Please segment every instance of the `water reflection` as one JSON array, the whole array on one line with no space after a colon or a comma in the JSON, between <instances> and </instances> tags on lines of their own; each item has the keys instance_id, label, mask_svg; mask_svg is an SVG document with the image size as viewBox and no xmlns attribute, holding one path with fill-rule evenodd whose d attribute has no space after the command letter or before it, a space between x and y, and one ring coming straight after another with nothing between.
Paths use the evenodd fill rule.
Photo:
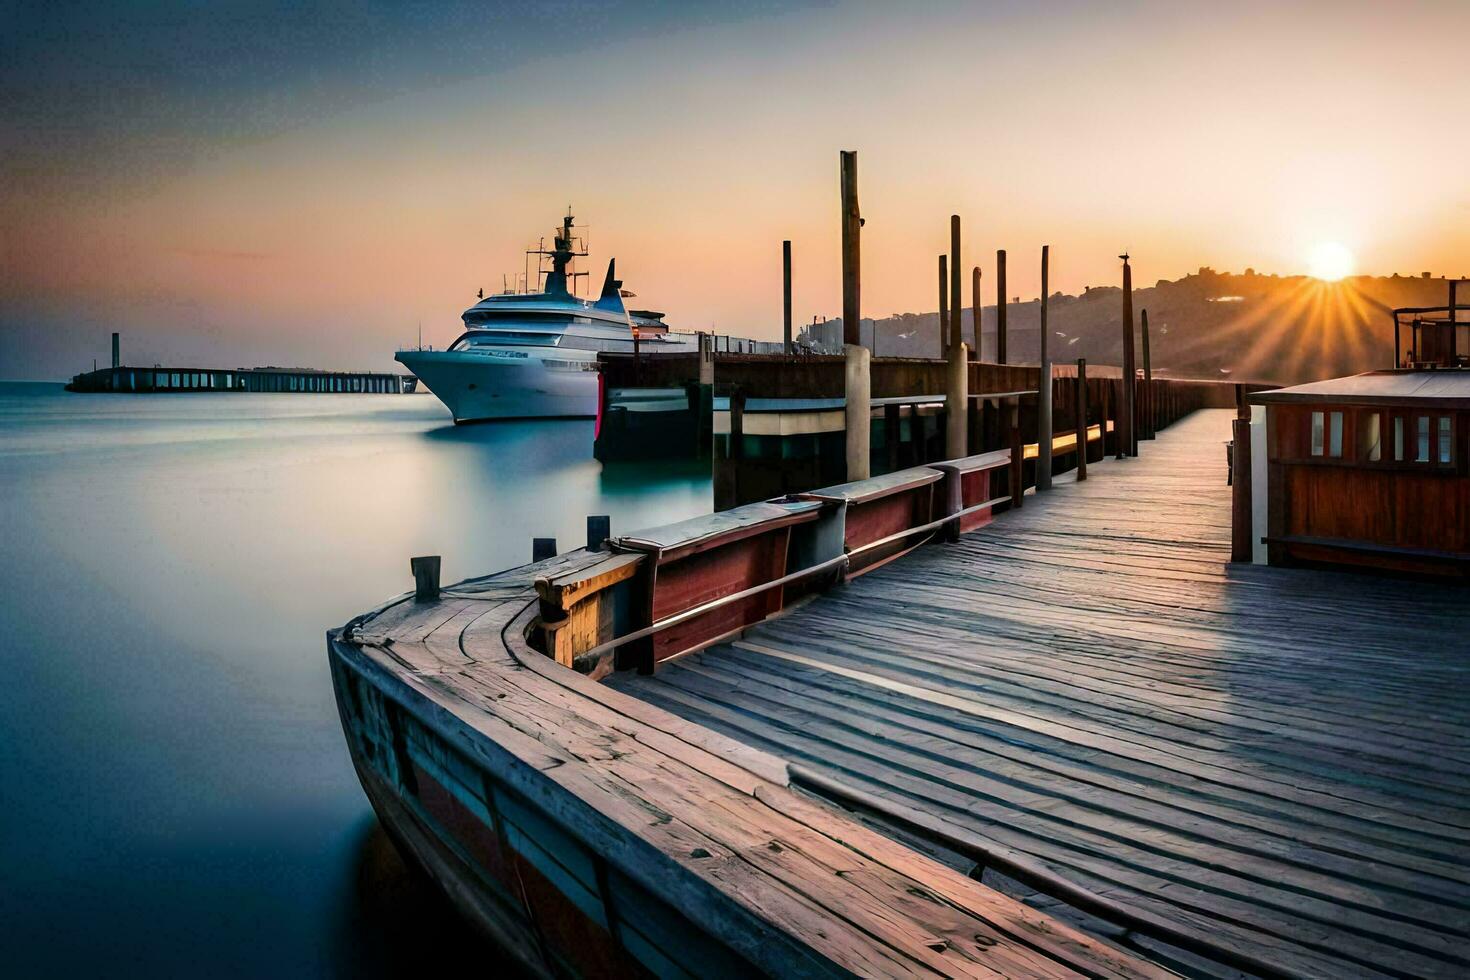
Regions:
<instances>
[{"instance_id":1,"label":"water reflection","mask_svg":"<svg viewBox=\"0 0 1470 980\"><path fill-rule=\"evenodd\" d=\"M77 396L47 387L0 385L0 621L7 678L0 686L0 874L0 948L7 949L7 972L52 974L127 970L167 974L396 973L403 936L384 928L397 912L401 880L362 857L382 851L366 831L371 816L346 754L326 671L323 631L409 585L408 557L441 553L447 581L526 562L532 536L555 536L565 549L583 541L586 514L611 514L614 534L709 511L713 494L705 467L642 466L605 470L590 458L591 422L453 426L431 396L239 395Z\"/></svg>"}]
</instances>

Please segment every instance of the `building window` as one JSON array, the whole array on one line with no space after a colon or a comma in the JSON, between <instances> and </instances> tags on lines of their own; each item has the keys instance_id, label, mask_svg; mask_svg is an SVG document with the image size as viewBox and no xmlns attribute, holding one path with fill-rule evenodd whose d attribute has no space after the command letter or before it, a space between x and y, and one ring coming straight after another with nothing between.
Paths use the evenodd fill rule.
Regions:
<instances>
[{"instance_id":1,"label":"building window","mask_svg":"<svg viewBox=\"0 0 1470 980\"><path fill-rule=\"evenodd\" d=\"M1448 464L1452 462L1452 432L1451 417L1443 416L1438 419L1438 461L1442 464Z\"/></svg>"},{"instance_id":2,"label":"building window","mask_svg":"<svg viewBox=\"0 0 1470 980\"><path fill-rule=\"evenodd\" d=\"M1402 462L1404 458L1404 420L1401 416L1393 418L1394 440L1394 460Z\"/></svg>"},{"instance_id":3,"label":"building window","mask_svg":"<svg viewBox=\"0 0 1470 980\"><path fill-rule=\"evenodd\" d=\"M1417 419L1417 452L1415 462L1428 462L1430 458L1430 417L1420 415Z\"/></svg>"},{"instance_id":4,"label":"building window","mask_svg":"<svg viewBox=\"0 0 1470 980\"><path fill-rule=\"evenodd\" d=\"M1380 413L1367 413L1362 417L1358 435L1358 454L1360 458L1370 461L1379 461L1381 457Z\"/></svg>"},{"instance_id":5,"label":"building window","mask_svg":"<svg viewBox=\"0 0 1470 980\"><path fill-rule=\"evenodd\" d=\"M1329 423L1329 450L1328 455L1334 458L1341 458L1343 453L1343 413L1340 411L1330 412Z\"/></svg>"},{"instance_id":6,"label":"building window","mask_svg":"<svg viewBox=\"0 0 1470 980\"><path fill-rule=\"evenodd\" d=\"M1315 457L1323 456L1324 448L1324 413L1320 411L1313 411L1311 418L1311 455Z\"/></svg>"}]
</instances>

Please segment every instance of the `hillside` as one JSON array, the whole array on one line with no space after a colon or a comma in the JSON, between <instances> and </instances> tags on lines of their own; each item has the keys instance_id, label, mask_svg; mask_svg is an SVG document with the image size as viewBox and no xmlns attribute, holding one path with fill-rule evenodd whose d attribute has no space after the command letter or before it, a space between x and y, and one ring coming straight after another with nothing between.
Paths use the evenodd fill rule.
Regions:
<instances>
[{"instance_id":1,"label":"hillside","mask_svg":"<svg viewBox=\"0 0 1470 980\"><path fill-rule=\"evenodd\" d=\"M1391 366L1393 356L1391 308L1445 304L1448 286L1444 278L1358 276L1330 284L1305 276L1286 277L1222 273L1202 268L1198 273L1134 290L1135 314L1148 310L1153 370L1166 376L1225 377L1286 384ZM1121 360L1121 287L1092 287L1079 296L1055 293L1048 306L1055 362L1085 357L1092 363L1117 365ZM864 323L865 341L876 331L876 352L883 356L935 356L940 348L936 313L908 314ZM1008 304L1008 360L1022 364L1039 361L1039 300ZM982 310L983 358L994 359L995 306ZM817 326L814 339L840 338L840 320ZM966 340L973 343L972 315L968 308L963 315ZM1461 302L1470 301L1470 288L1462 287Z\"/></svg>"}]
</instances>

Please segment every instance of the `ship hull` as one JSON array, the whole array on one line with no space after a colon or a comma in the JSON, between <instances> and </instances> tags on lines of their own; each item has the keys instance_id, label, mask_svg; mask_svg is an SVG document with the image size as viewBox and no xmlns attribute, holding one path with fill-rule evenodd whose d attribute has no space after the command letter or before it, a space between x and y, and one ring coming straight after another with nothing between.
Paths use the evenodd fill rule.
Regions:
<instances>
[{"instance_id":1,"label":"ship hull","mask_svg":"<svg viewBox=\"0 0 1470 980\"><path fill-rule=\"evenodd\" d=\"M457 423L504 419L541 418L592 418L597 414L598 391L595 353L557 349L553 356L544 357L532 352L506 352L500 355L457 351L401 351L395 356L448 408Z\"/></svg>"}]
</instances>

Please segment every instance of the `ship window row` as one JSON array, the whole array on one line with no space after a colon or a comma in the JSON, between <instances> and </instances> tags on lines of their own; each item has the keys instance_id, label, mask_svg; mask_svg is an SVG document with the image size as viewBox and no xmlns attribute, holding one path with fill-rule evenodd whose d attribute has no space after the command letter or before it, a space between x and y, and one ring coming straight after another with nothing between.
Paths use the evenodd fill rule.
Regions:
<instances>
[{"instance_id":1,"label":"ship window row","mask_svg":"<svg viewBox=\"0 0 1470 980\"><path fill-rule=\"evenodd\" d=\"M1315 410L1310 412L1308 442L1310 456L1316 458L1378 463L1386 460L1394 463L1450 466L1455 463L1456 424L1453 415L1368 411L1350 413L1340 410ZM1356 427L1356 450L1345 452L1345 432L1348 423ZM1386 433L1389 446L1383 446Z\"/></svg>"}]
</instances>

